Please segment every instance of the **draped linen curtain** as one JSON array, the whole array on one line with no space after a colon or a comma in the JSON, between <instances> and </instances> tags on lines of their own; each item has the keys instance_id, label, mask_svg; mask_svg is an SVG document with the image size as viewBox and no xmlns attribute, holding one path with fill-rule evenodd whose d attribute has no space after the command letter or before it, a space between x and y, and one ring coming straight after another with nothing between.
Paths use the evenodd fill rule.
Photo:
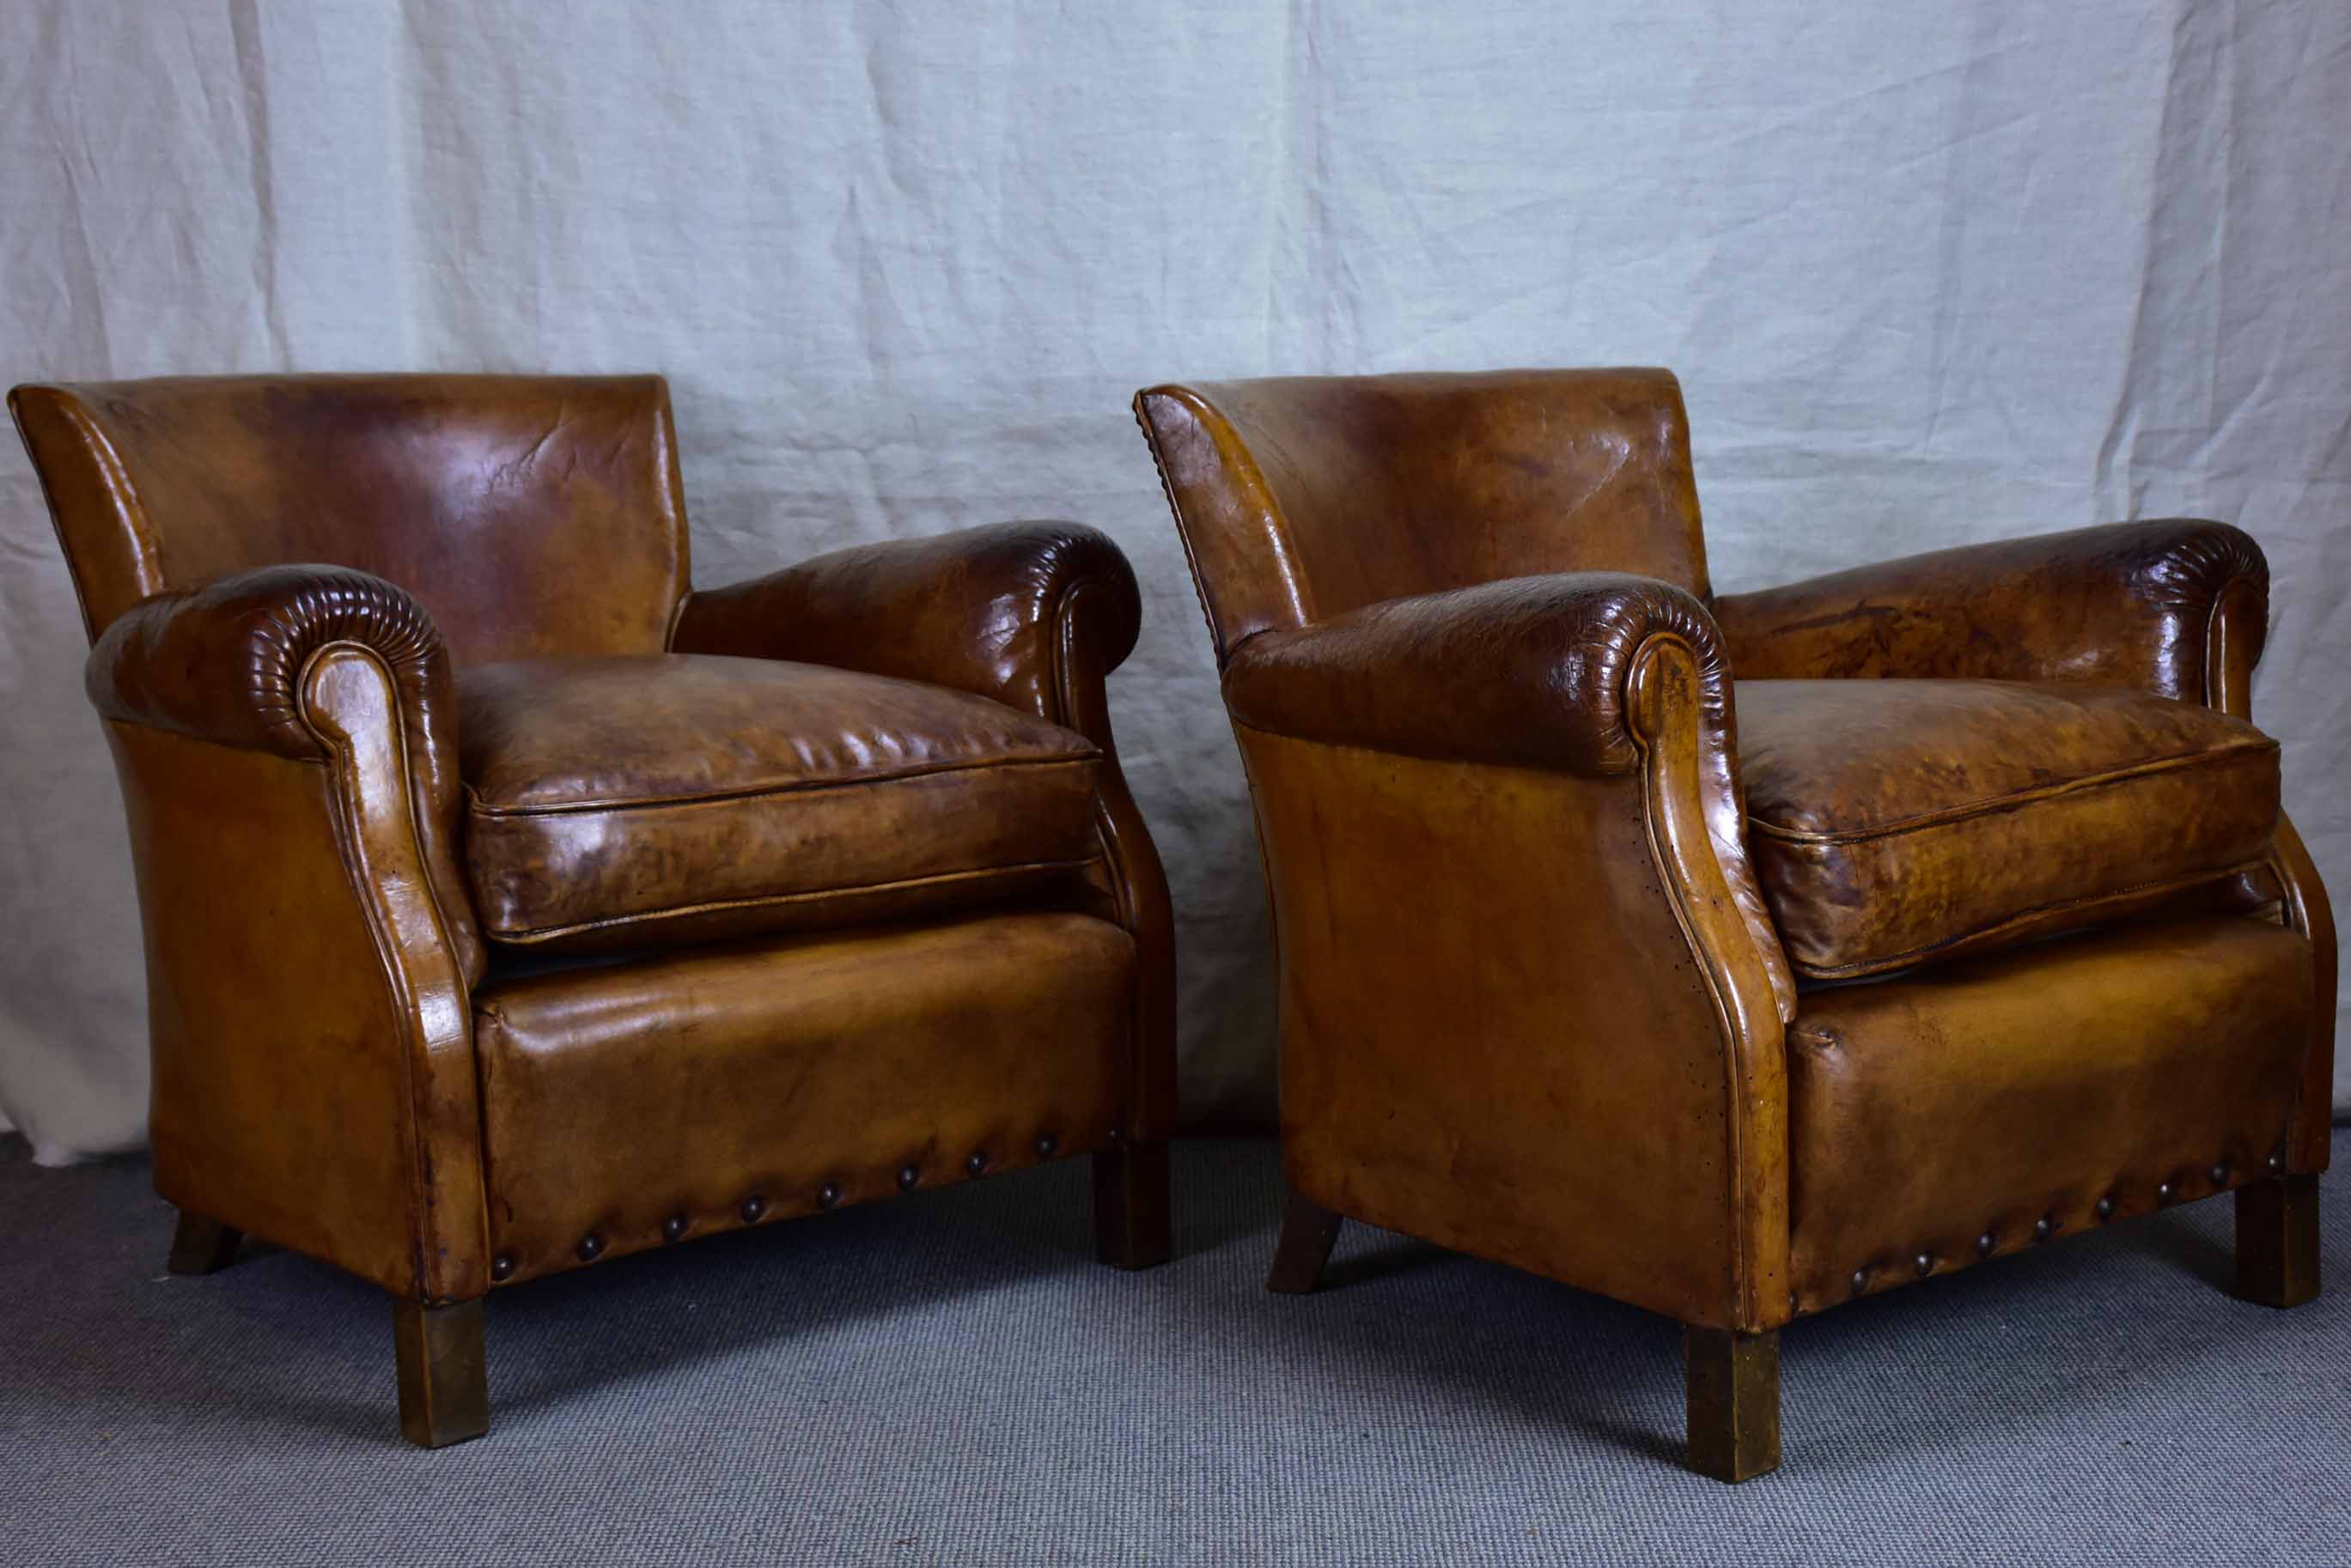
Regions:
<instances>
[{"instance_id":1,"label":"draped linen curtain","mask_svg":"<svg viewBox=\"0 0 2351 1568\"><path fill-rule=\"evenodd\" d=\"M2274 566L2273 625L2255 717L2286 745L2286 799L2327 878L2351 901L2346 656L2351 656L2351 8L2325 0L2157 0L2071 7L2010 0L1732 0L1645 6L1516 0L1432 6L1270 0L1207 4L621 4L15 0L0 16L0 375L10 380L282 369L663 370L675 392L698 582L714 586L831 546L1019 515L1081 517L1119 539L1145 586L1144 641L1111 690L1122 753L1170 868L1179 916L1186 1096L1198 1115L1260 1115L1270 1099L1271 1003L1263 895L1246 795L1182 555L1126 400L1163 378L1662 362L1685 381L1717 585L1729 590L1930 547L2138 515L2211 514L2251 529ZM115 784L79 683L84 639L34 478L14 442L0 446L0 1107L52 1161L137 1141L145 1075L137 917Z\"/></svg>"}]
</instances>

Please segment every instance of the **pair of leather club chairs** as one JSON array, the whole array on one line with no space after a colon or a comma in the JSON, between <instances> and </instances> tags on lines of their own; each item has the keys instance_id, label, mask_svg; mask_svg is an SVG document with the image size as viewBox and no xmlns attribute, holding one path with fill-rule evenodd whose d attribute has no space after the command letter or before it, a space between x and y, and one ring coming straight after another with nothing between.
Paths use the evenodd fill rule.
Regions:
<instances>
[{"instance_id":1,"label":"pair of leather club chairs","mask_svg":"<svg viewBox=\"0 0 2351 1568\"><path fill-rule=\"evenodd\" d=\"M1663 371L1270 380L1145 391L1135 404L1192 559L1253 794L1279 947L1286 1213L1270 1285L1311 1290L1344 1216L1411 1233L1664 1313L1685 1324L1690 1462L1730 1480L1778 1462L1777 1329L1841 1302L2225 1189L2236 1192L2241 1292L2280 1306L2316 1293L2316 1174L2326 1165L2335 950L2325 891L2279 804L2278 748L2246 719L2266 621L2267 570L2249 537L2212 522L2141 523L1945 552L1753 594L1711 593L1680 393ZM692 589L672 414L659 379L277 378L18 388L10 401L45 486L94 641L87 681L119 764L140 883L152 1012L153 1177L182 1215L172 1267L217 1268L247 1231L359 1273L392 1295L402 1430L433 1446L486 1429L481 1302L495 1288L708 1233L1087 1154L1100 1256L1134 1269L1168 1257L1174 968L1165 876L1116 763L1103 682L1137 637L1137 585L1107 539L1074 524L1019 524L843 552L717 591Z\"/></svg>"}]
</instances>

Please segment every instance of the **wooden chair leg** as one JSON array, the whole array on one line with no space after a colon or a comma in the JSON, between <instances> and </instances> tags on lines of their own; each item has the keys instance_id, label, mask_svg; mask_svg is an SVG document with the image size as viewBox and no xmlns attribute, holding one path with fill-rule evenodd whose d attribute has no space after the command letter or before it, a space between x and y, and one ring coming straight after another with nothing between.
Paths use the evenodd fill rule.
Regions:
<instances>
[{"instance_id":1,"label":"wooden chair leg","mask_svg":"<svg viewBox=\"0 0 2351 1568\"><path fill-rule=\"evenodd\" d=\"M2235 1199L2237 1294L2249 1301L2279 1308L2297 1307L2320 1294L2320 1237L2317 1177L2304 1174L2259 1180L2238 1189Z\"/></svg>"},{"instance_id":2,"label":"wooden chair leg","mask_svg":"<svg viewBox=\"0 0 2351 1568\"><path fill-rule=\"evenodd\" d=\"M184 1275L204 1275L225 1267L233 1262L242 1241L242 1232L184 1209L179 1212L175 1233L167 1262L169 1272Z\"/></svg>"},{"instance_id":3,"label":"wooden chair leg","mask_svg":"<svg viewBox=\"0 0 2351 1568\"><path fill-rule=\"evenodd\" d=\"M1686 1457L1690 1469L1727 1484L1741 1482L1774 1470L1781 1462L1779 1408L1779 1350L1777 1331L1754 1335L1685 1324L1687 1411Z\"/></svg>"},{"instance_id":4,"label":"wooden chair leg","mask_svg":"<svg viewBox=\"0 0 2351 1568\"><path fill-rule=\"evenodd\" d=\"M430 1307L406 1299L395 1299L393 1318L402 1432L412 1443L433 1449L485 1435L488 1423L482 1301L478 1299Z\"/></svg>"},{"instance_id":5,"label":"wooden chair leg","mask_svg":"<svg viewBox=\"0 0 2351 1568\"><path fill-rule=\"evenodd\" d=\"M1267 1280L1267 1290L1280 1293L1310 1293L1316 1289L1322 1272L1332 1251L1343 1222L1342 1217L1291 1190L1288 1193L1282 1225L1274 1260Z\"/></svg>"},{"instance_id":6,"label":"wooden chair leg","mask_svg":"<svg viewBox=\"0 0 2351 1568\"><path fill-rule=\"evenodd\" d=\"M1097 1256L1101 1262L1123 1269L1142 1270L1166 1262L1172 1254L1172 1182L1169 1145L1160 1141L1102 1151L1093 1156L1092 1182Z\"/></svg>"}]
</instances>

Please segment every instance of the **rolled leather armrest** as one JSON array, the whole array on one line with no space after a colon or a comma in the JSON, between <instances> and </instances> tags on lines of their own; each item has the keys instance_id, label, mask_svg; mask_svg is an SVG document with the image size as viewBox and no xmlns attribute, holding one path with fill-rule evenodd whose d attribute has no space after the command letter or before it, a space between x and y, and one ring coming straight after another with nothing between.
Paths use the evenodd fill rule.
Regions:
<instances>
[{"instance_id":1,"label":"rolled leather armrest","mask_svg":"<svg viewBox=\"0 0 2351 1568\"><path fill-rule=\"evenodd\" d=\"M332 645L357 645L380 659L392 676L398 697L409 789L424 865L468 981L481 974L484 953L466 888L454 856L460 796L455 706L448 653L427 611L398 586L361 571L321 565L278 565L225 576L194 588L159 595L135 604L109 625L93 648L86 670L86 688L95 708L110 720L177 732L211 742L307 761L326 759L329 746L303 714L306 664L317 651Z\"/></svg>"},{"instance_id":2,"label":"rolled leather armrest","mask_svg":"<svg viewBox=\"0 0 2351 1568\"><path fill-rule=\"evenodd\" d=\"M1133 649L1140 627L1140 596L1132 569L1115 545L1096 529L1066 521L1010 522L924 538L873 544L828 554L766 576L688 597L672 637L674 650L806 661L946 685L984 695L1057 722L1071 722L1064 659L1100 677L1119 665Z\"/></svg>"},{"instance_id":3,"label":"rolled leather armrest","mask_svg":"<svg viewBox=\"0 0 2351 1568\"><path fill-rule=\"evenodd\" d=\"M1259 632L1234 649L1224 675L1226 702L1238 722L1285 736L1432 757L1555 768L1594 776L1627 774L1638 766L1639 750L1625 718L1626 678L1636 650L1655 636L1677 639L1690 648L1701 683L1701 725L1719 750L1729 716L1729 683L1720 635L1705 607L1688 592L1656 578L1593 571L1525 577L1384 602L1302 628Z\"/></svg>"},{"instance_id":4,"label":"rolled leather armrest","mask_svg":"<svg viewBox=\"0 0 2351 1568\"><path fill-rule=\"evenodd\" d=\"M404 701L444 711L454 721L445 650L428 614L403 589L369 574L332 566L288 565L232 574L191 590L158 595L137 604L111 622L94 646L86 670L90 701L107 717L298 759L325 756L324 744L301 716L302 668L311 654L332 641L356 643L377 654L392 672Z\"/></svg>"},{"instance_id":5,"label":"rolled leather armrest","mask_svg":"<svg viewBox=\"0 0 2351 1568\"><path fill-rule=\"evenodd\" d=\"M2111 524L1929 553L1715 600L1739 679L1886 677L2060 680L2129 685L2183 701L2221 702L2211 683L2221 677L2212 652L2225 619L2228 638L2248 639L2230 659L2242 676L2257 659L2267 615L2268 567L2258 545L2239 528L2210 520L2171 519Z\"/></svg>"}]
</instances>

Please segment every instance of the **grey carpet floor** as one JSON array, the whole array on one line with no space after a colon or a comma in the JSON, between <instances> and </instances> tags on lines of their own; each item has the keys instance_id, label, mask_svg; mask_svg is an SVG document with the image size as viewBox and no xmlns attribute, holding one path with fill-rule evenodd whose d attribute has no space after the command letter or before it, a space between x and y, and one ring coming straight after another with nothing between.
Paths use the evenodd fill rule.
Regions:
<instances>
[{"instance_id":1,"label":"grey carpet floor","mask_svg":"<svg viewBox=\"0 0 2351 1568\"><path fill-rule=\"evenodd\" d=\"M2329 1181L2325 1259L2334 1293L2286 1314L2231 1299L2228 1205L2206 1202L1839 1309L1783 1334L1785 1469L1736 1490L1681 1471L1678 1331L1655 1316L1375 1231L1350 1228L1324 1294L1278 1299L1259 1288L1277 1217L1278 1162L1267 1140L1202 1140L1180 1147L1181 1259L1157 1272L1121 1276L1089 1262L1081 1168L1071 1164L617 1262L498 1295L487 1313L494 1427L488 1439L428 1455L397 1440L387 1310L375 1292L298 1256L264 1250L205 1280L162 1272L171 1220L138 1161L44 1171L14 1138L0 1146L0 1554L5 1564L778 1563L2351 1563L2351 1181Z\"/></svg>"}]
</instances>

